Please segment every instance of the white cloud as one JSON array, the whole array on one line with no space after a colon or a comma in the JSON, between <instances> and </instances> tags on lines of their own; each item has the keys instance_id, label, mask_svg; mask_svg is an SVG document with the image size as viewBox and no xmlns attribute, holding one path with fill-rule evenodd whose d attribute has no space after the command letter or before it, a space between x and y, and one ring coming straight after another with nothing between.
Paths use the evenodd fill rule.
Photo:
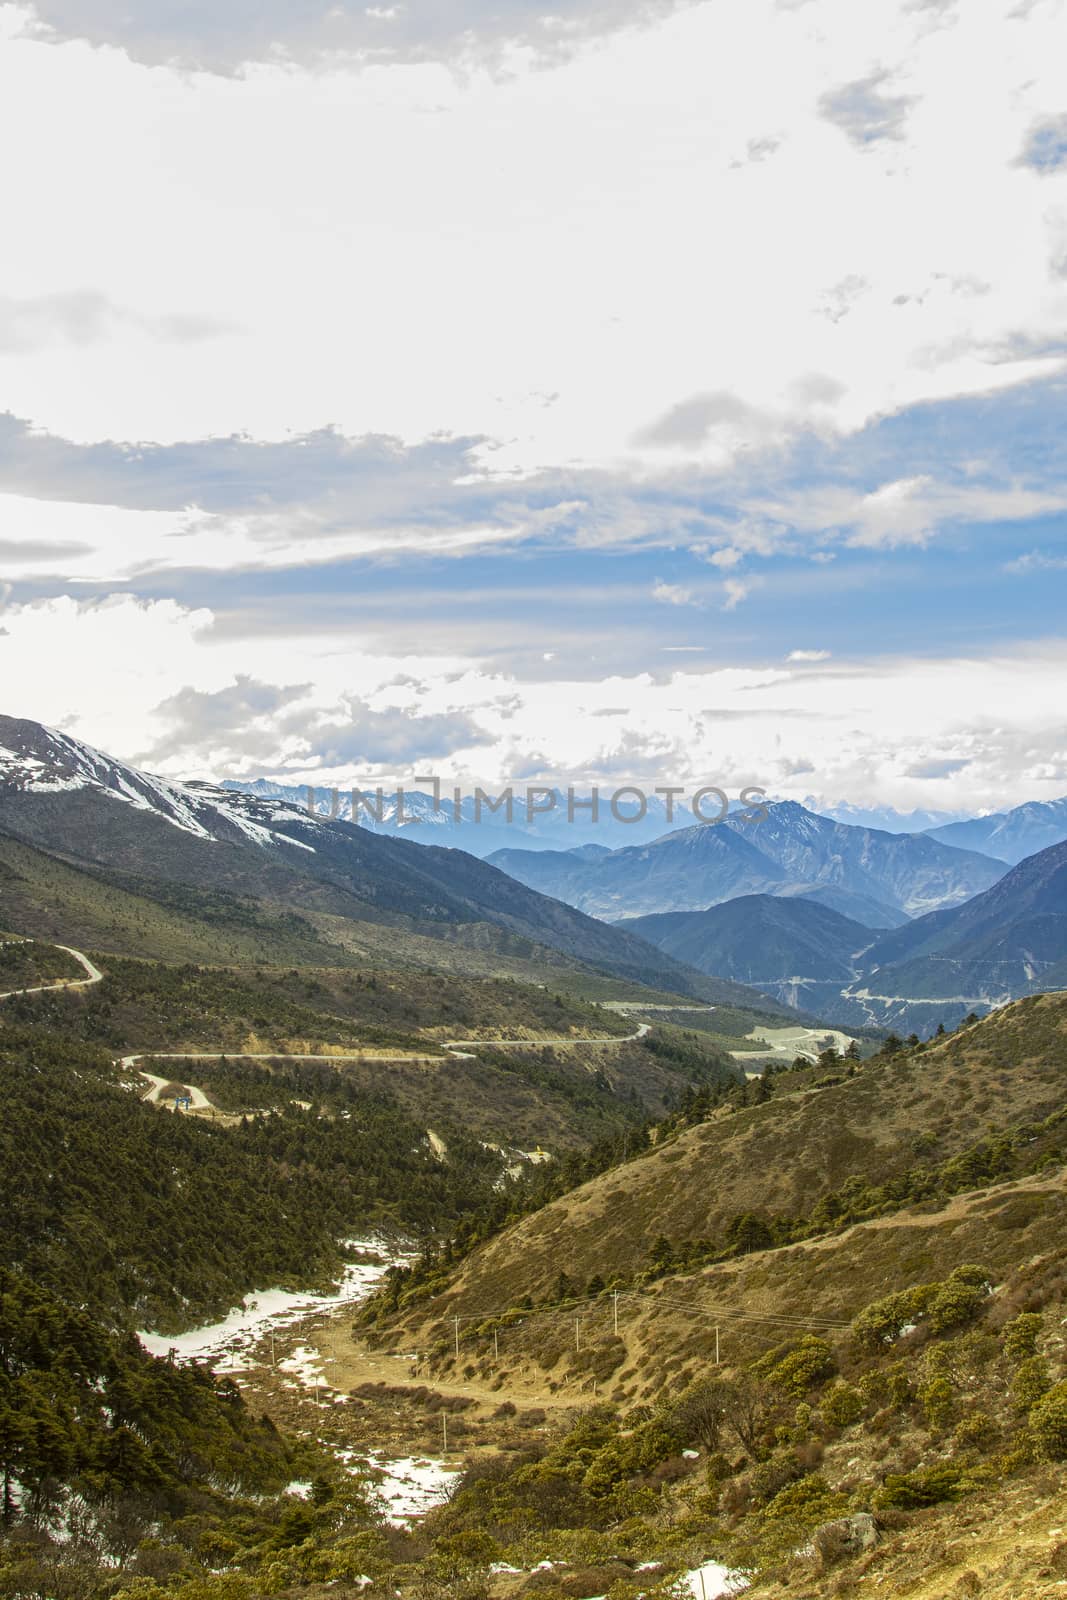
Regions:
<instances>
[{"instance_id":1,"label":"white cloud","mask_svg":"<svg viewBox=\"0 0 1067 1600\"><path fill-rule=\"evenodd\" d=\"M364 0L337 0L326 6L318 0L229 0L224 6L198 0L176 7L160 6L157 0L128 0L119 7L113 0L36 0L31 12L42 37L58 40L77 39L120 47L142 62L180 65L231 74L253 62L282 60L321 63L345 54L388 60L456 59L461 62L486 56L509 62L520 49L528 56L554 58L578 46L585 38L669 11L676 0L572 0L565 18L535 0L509 0L491 6L475 0L455 0L449 5L417 3L368 6Z\"/></svg>"},{"instance_id":2,"label":"white cloud","mask_svg":"<svg viewBox=\"0 0 1067 1600\"><path fill-rule=\"evenodd\" d=\"M796 649L788 653L786 658L788 662L805 663L815 663L831 659L831 651L823 649Z\"/></svg>"},{"instance_id":3,"label":"white cloud","mask_svg":"<svg viewBox=\"0 0 1067 1600\"><path fill-rule=\"evenodd\" d=\"M732 611L746 599L752 586L747 582L734 578L728 578L723 585L723 592L725 597L722 606L723 611Z\"/></svg>"},{"instance_id":4,"label":"white cloud","mask_svg":"<svg viewBox=\"0 0 1067 1600\"><path fill-rule=\"evenodd\" d=\"M943 527L956 524L1020 521L1067 509L1067 489L1034 490L1021 486L1005 488L981 483L940 483L928 475L892 480L867 493L834 486L817 486L792 492L778 500L758 500L748 508L776 520L783 534L790 529L834 536L835 529L848 545L872 549L924 544Z\"/></svg>"},{"instance_id":5,"label":"white cloud","mask_svg":"<svg viewBox=\"0 0 1067 1600\"><path fill-rule=\"evenodd\" d=\"M176 312L147 315L113 304L105 294L90 290L76 290L19 298L0 294L0 350L6 353L34 351L53 344L81 347L110 340L130 330L154 341L197 342L237 331L237 327L206 316Z\"/></svg>"},{"instance_id":6,"label":"white cloud","mask_svg":"<svg viewBox=\"0 0 1067 1600\"><path fill-rule=\"evenodd\" d=\"M1067 570L1067 556L1055 555L1036 550L1022 555L1004 563L1004 571L1016 574L1025 574L1033 572Z\"/></svg>"},{"instance_id":7,"label":"white cloud","mask_svg":"<svg viewBox=\"0 0 1067 1600\"><path fill-rule=\"evenodd\" d=\"M651 591L653 599L660 603L676 606L685 606L693 603L693 595L692 590L685 586L669 583L657 578Z\"/></svg>"},{"instance_id":8,"label":"white cloud","mask_svg":"<svg viewBox=\"0 0 1067 1600\"><path fill-rule=\"evenodd\" d=\"M1067 647L1062 641L979 658L840 660L813 673L806 662L741 667L684 667L660 677L641 672L596 680L520 678L456 656L382 656L350 628L235 641L217 632L211 612L118 596L103 602L56 600L0 607L0 678L9 688L4 710L58 725L122 757L145 757L174 776L279 773L341 782L358 775L406 777L418 749L454 781L505 782L517 773L579 781L651 766L664 782L762 783L779 794L900 807L993 808L1067 792L1067 748L1061 723Z\"/></svg>"},{"instance_id":9,"label":"white cloud","mask_svg":"<svg viewBox=\"0 0 1067 1600\"><path fill-rule=\"evenodd\" d=\"M797 7L747 0L663 10L604 2L576 15L617 21L659 15L654 25L605 33L550 70L530 71L520 55L505 76L426 65L360 67L347 59L316 73L265 64L234 80L137 66L117 51L8 39L0 66L0 120L20 158L6 174L3 293L21 306L63 308L86 282L110 309L76 353L60 338L10 353L3 403L65 437L172 440L241 433L275 441L334 422L344 434L391 433L411 442L444 431L499 441L483 458L494 473L549 467L736 463L812 427L830 436L922 399L985 392L1055 368L1062 356L1036 354L1062 324L1067 286L1049 267L1063 250L1050 185L1016 160L1032 129L1061 114L1062 3L1036 5L1021 23L1014 0L936 12L894 0L823 0ZM187 38L259 30L266 40L323 16L317 5L184 7L174 28ZM54 0L46 12L62 30L147 39L167 32L156 5ZM164 329L178 308L187 329L237 329L224 340L159 337L145 382L145 327ZM819 111L835 94L840 115L898 135L855 143ZM516 4L468 15L527 23L542 13ZM428 11L408 8L375 29L426 28ZM43 104L60 104L77 140L39 118ZM892 101L909 103L898 127Z\"/></svg>"}]
</instances>

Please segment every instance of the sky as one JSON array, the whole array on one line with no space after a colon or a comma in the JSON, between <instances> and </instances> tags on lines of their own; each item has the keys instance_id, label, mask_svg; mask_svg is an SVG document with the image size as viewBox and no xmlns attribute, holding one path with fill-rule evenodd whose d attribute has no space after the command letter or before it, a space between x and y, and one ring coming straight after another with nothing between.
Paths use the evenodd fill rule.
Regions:
<instances>
[{"instance_id":1,"label":"sky","mask_svg":"<svg viewBox=\"0 0 1067 1600\"><path fill-rule=\"evenodd\" d=\"M1067 462L1067 0L574 0L558 13L529 0L361 5L352 0L43 0L0 5L0 126L5 162L0 307L0 710L45 722L168 776L374 782L436 772L442 781L758 785L790 799L968 812L1067 794Z\"/></svg>"}]
</instances>

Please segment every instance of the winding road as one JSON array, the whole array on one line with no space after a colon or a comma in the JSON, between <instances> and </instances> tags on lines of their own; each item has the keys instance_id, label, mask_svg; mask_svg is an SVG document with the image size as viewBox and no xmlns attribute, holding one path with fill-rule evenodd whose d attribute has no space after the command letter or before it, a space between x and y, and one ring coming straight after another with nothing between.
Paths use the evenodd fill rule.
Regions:
<instances>
[{"instance_id":1,"label":"winding road","mask_svg":"<svg viewBox=\"0 0 1067 1600\"><path fill-rule=\"evenodd\" d=\"M0 1001L16 996L40 993L55 989L75 989L88 987L101 981L104 975L85 954L70 947L56 945L52 946L69 955L79 963L87 975L84 979L60 979L41 985L0 992ZM34 941L23 940L11 942L29 943Z\"/></svg>"},{"instance_id":2,"label":"winding road","mask_svg":"<svg viewBox=\"0 0 1067 1600\"><path fill-rule=\"evenodd\" d=\"M164 1088L174 1080L144 1070L138 1063L145 1061L218 1061L231 1058L250 1060L286 1060L308 1062L349 1062L393 1060L426 1065L441 1059L437 1056L375 1050L364 1046L360 1051L344 1053L290 1054L283 1051L252 1053L238 1049L216 1052L171 1051L167 1052L139 1052L121 1058L119 1064L128 1071L137 1073L149 1086L142 1098L148 1103L160 1105ZM571 1047L585 1045L619 1045L640 1040L650 1032L650 1024L641 1023L633 1033L623 1036L446 1040L442 1048L457 1059L473 1059L470 1047ZM81 965L87 976L81 979L58 979L49 983L0 993L0 1001L19 995L30 995L57 989L80 989L99 983L105 976L85 954L71 947L54 945ZM201 1088L182 1083L190 1098L190 1111L211 1111L215 1109Z\"/></svg>"}]
</instances>

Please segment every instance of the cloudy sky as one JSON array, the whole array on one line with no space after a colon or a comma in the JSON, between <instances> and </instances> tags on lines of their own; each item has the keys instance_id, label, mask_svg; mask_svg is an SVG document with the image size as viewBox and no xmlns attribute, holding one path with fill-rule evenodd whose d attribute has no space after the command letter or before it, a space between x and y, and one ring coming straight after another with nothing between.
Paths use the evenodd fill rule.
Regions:
<instances>
[{"instance_id":1,"label":"cloudy sky","mask_svg":"<svg viewBox=\"0 0 1067 1600\"><path fill-rule=\"evenodd\" d=\"M22 0L0 6L0 129L7 152L0 279L0 678L3 710L47 721L127 758L175 775L373 778L437 770L445 779L758 783L783 796L960 811L1067 793L1067 463L1067 0L572 0L557 14L530 0L357 4L355 0Z\"/></svg>"}]
</instances>

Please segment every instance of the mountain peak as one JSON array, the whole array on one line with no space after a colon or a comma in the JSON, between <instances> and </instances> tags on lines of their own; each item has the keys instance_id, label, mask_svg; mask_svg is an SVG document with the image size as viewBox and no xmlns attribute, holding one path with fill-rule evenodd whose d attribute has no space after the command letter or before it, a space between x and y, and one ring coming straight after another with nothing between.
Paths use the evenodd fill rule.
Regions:
<instances>
[{"instance_id":1,"label":"mountain peak","mask_svg":"<svg viewBox=\"0 0 1067 1600\"><path fill-rule=\"evenodd\" d=\"M10 797L94 791L108 799L154 815L173 827L207 841L238 835L258 845L281 842L309 849L313 847L276 830L276 822L314 824L314 820L286 802L225 792L208 783L175 781L152 775L122 762L69 735L33 721L0 715L0 794Z\"/></svg>"}]
</instances>

